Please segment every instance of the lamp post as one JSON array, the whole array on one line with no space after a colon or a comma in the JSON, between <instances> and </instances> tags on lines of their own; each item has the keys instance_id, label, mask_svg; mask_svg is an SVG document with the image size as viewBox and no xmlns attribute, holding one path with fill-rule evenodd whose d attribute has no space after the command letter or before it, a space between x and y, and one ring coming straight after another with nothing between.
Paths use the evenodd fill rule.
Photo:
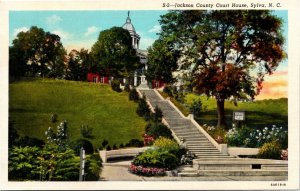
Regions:
<instances>
[{"instance_id":1,"label":"lamp post","mask_svg":"<svg viewBox=\"0 0 300 191\"><path fill-rule=\"evenodd\" d=\"M84 175L85 160L85 151L83 147L81 147L80 152L80 168L79 177L79 181L83 181L83 178L85 174Z\"/></svg>"}]
</instances>

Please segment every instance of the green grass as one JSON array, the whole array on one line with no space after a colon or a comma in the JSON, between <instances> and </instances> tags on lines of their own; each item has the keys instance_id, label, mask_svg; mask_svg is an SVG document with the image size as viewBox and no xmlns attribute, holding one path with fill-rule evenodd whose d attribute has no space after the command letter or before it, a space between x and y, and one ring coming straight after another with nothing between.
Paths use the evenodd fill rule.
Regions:
<instances>
[{"instance_id":1,"label":"green grass","mask_svg":"<svg viewBox=\"0 0 300 191\"><path fill-rule=\"evenodd\" d=\"M231 126L232 122L232 117L233 111L245 111L246 115L246 126L252 128L256 128L260 129L267 126L270 127L274 124L275 125L282 126L283 128L287 128L288 122L288 98L283 98L279 99L261 100L253 102L239 102L236 107L233 102L227 101L225 103L225 108L226 118L227 124ZM207 110L201 115L200 124L204 124L215 125L217 124L216 101L214 98L209 98L208 100L206 96L201 96L193 94L187 94L185 98L186 100L186 104L189 105L196 99L201 99L203 106L207 106Z\"/></svg>"},{"instance_id":2,"label":"green grass","mask_svg":"<svg viewBox=\"0 0 300 191\"><path fill-rule=\"evenodd\" d=\"M9 118L14 121L14 126L18 131L20 135L34 137L45 140L45 131L50 126L56 128L60 121L67 120L69 136L72 141L81 137L80 129L81 125L87 125L93 128L93 132L94 138L89 139L97 149L105 138L108 140L110 145L125 143L134 138L141 140L146 122L135 113L137 105L133 102L128 100L128 96L126 92L118 93L112 91L110 86L92 83L47 79L28 79L21 81L9 84ZM54 124L50 121L51 114L58 114L58 122Z\"/></svg>"}]
</instances>

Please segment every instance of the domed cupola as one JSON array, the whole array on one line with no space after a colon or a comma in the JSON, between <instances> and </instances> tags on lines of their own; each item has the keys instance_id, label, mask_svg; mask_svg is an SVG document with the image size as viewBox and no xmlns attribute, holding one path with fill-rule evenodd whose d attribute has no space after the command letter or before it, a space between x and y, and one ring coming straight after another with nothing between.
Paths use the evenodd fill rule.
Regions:
<instances>
[{"instance_id":1,"label":"domed cupola","mask_svg":"<svg viewBox=\"0 0 300 191\"><path fill-rule=\"evenodd\" d=\"M139 45L140 37L136 32L134 27L132 23L131 24L131 19L129 15L130 13L128 10L128 16L126 20L126 23L121 27L129 31L130 35L132 38L132 45L135 49L139 49Z\"/></svg>"}]
</instances>

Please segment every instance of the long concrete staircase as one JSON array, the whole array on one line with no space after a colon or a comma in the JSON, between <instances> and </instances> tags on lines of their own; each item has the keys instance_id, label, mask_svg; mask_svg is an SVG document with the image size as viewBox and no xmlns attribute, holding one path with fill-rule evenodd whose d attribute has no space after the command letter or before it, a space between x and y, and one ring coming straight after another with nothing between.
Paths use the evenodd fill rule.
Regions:
<instances>
[{"instance_id":1,"label":"long concrete staircase","mask_svg":"<svg viewBox=\"0 0 300 191\"><path fill-rule=\"evenodd\" d=\"M156 90L148 89L137 89L140 93L145 95L148 102L153 109L156 105L163 111L163 120L168 126L172 132L174 137L179 141L182 137L184 139L188 150L195 154L197 158L193 160L193 166L184 166L179 169L178 176L256 176L274 176L276 180L280 177L280 180L286 180L288 172L288 161L258 159L252 159L236 158L228 154L226 145L225 153L221 146L214 141L195 121L184 116L170 101L163 98Z\"/></svg>"},{"instance_id":2,"label":"long concrete staircase","mask_svg":"<svg viewBox=\"0 0 300 191\"><path fill-rule=\"evenodd\" d=\"M226 153L221 153L208 139L190 120L183 117L168 101L163 99L153 90L140 90L141 93L145 95L147 99L150 103L153 108L157 106L162 110L163 116L169 127L175 136L179 139L183 138L185 141L188 150L195 154L199 158L234 158Z\"/></svg>"}]
</instances>

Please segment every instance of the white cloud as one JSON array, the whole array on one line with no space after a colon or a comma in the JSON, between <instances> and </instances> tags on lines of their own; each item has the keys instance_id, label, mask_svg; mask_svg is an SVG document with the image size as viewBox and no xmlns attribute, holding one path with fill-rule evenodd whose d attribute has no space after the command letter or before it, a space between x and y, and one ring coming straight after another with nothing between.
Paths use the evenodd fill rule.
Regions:
<instances>
[{"instance_id":1,"label":"white cloud","mask_svg":"<svg viewBox=\"0 0 300 191\"><path fill-rule=\"evenodd\" d=\"M26 32L29 31L29 28L25 27L23 27L15 29L13 34L14 36L15 37L16 37L18 33L22 32Z\"/></svg>"},{"instance_id":2,"label":"white cloud","mask_svg":"<svg viewBox=\"0 0 300 191\"><path fill-rule=\"evenodd\" d=\"M153 33L157 33L161 32L161 28L160 25L156 25L152 27L148 32Z\"/></svg>"},{"instance_id":3,"label":"white cloud","mask_svg":"<svg viewBox=\"0 0 300 191\"><path fill-rule=\"evenodd\" d=\"M56 15L53 15L46 18L46 20L47 24L52 25L58 24L58 23L62 21L61 17L60 17Z\"/></svg>"},{"instance_id":4,"label":"white cloud","mask_svg":"<svg viewBox=\"0 0 300 191\"><path fill-rule=\"evenodd\" d=\"M143 37L142 39L141 37L140 44L140 49L146 50L148 48L153 44L156 39L147 37Z\"/></svg>"},{"instance_id":5,"label":"white cloud","mask_svg":"<svg viewBox=\"0 0 300 191\"><path fill-rule=\"evenodd\" d=\"M55 30L50 33L52 33L58 35L62 40L66 40L71 39L73 35L71 33L61 30Z\"/></svg>"},{"instance_id":6,"label":"white cloud","mask_svg":"<svg viewBox=\"0 0 300 191\"><path fill-rule=\"evenodd\" d=\"M99 28L95 26L90 26L92 27L88 27L87 30L84 35L85 37L90 36L90 35L95 33L99 31L100 29Z\"/></svg>"}]
</instances>

